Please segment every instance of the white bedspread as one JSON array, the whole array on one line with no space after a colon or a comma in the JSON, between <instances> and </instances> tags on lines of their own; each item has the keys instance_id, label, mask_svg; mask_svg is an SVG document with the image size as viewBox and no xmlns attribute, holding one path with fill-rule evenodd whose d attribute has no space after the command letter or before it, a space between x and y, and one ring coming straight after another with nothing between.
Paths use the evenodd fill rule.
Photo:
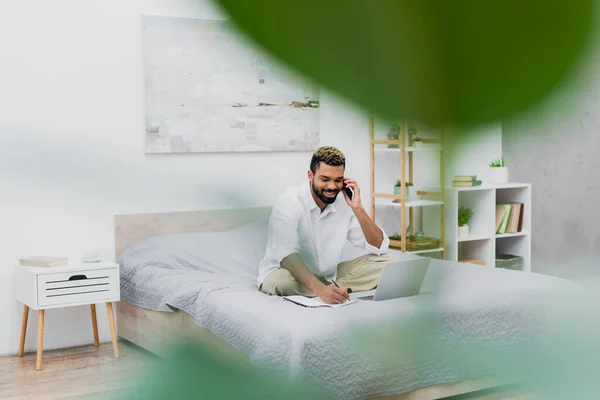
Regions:
<instances>
[{"instance_id":1,"label":"white bedspread","mask_svg":"<svg viewBox=\"0 0 600 400\"><path fill-rule=\"evenodd\" d=\"M266 242L266 223L262 221L233 231L215 234L204 233L171 235L147 239L128 249L120 257L122 298L134 304L156 310L171 311L171 307L190 313L196 322L250 356L252 364L311 380L340 398L359 399L377 395L404 393L419 387L471 378L497 372L497 364L487 362L490 355L514 354L540 343L540 338L548 334L549 310L546 294L558 295L579 291L578 287L568 281L541 275L433 260L420 295L381 302L362 301L345 307L310 309L259 292L255 286L257 265Z\"/></svg>"}]
</instances>

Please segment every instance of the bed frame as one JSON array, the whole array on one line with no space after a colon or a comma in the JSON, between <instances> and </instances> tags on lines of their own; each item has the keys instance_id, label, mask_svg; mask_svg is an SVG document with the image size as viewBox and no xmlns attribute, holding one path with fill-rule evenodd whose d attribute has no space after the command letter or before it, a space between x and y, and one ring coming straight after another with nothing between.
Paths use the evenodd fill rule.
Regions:
<instances>
[{"instance_id":1,"label":"bed frame","mask_svg":"<svg viewBox=\"0 0 600 400\"><path fill-rule=\"evenodd\" d=\"M117 304L117 324L118 336L159 356L165 356L169 351L169 345L180 339L192 338L202 343L220 355L248 368L252 368L248 356L208 330L197 325L190 314L179 310L174 312L163 312L146 309L121 300ZM165 234L200 232L214 232L227 230L250 223L258 218L269 216L271 207L257 207L240 209L159 213L115 215L115 238L116 258L126 248L148 237ZM470 380L424 387L399 395L378 397L375 399L400 400L431 400L488 389L508 384L491 378L487 380Z\"/></svg>"}]
</instances>

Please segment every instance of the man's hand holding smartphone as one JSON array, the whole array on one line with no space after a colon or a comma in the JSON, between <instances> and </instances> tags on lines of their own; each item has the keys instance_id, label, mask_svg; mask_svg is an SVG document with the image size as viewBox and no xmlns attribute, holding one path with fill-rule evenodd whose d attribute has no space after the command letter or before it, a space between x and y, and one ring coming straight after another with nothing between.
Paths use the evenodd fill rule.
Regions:
<instances>
[{"instance_id":1,"label":"man's hand holding smartphone","mask_svg":"<svg viewBox=\"0 0 600 400\"><path fill-rule=\"evenodd\" d=\"M344 178L343 188L344 196L348 205L353 209L361 206L360 195L360 190L356 182L352 179L348 178Z\"/></svg>"}]
</instances>

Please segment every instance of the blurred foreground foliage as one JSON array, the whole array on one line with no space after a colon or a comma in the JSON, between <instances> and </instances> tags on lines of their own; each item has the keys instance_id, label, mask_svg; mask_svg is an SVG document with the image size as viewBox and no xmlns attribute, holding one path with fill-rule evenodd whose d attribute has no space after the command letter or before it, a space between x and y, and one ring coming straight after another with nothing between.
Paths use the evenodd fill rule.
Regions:
<instances>
[{"instance_id":1,"label":"blurred foreground foliage","mask_svg":"<svg viewBox=\"0 0 600 400\"><path fill-rule=\"evenodd\" d=\"M527 111L549 95L575 70L587 46L593 27L596 3L592 0L519 1L435 0L216 0L242 31L264 49L292 68L375 115L394 121L408 120L434 127L464 127L494 123Z\"/></svg>"},{"instance_id":2,"label":"blurred foreground foliage","mask_svg":"<svg viewBox=\"0 0 600 400\"><path fill-rule=\"evenodd\" d=\"M298 381L264 371L251 365L240 364L209 349L199 341L186 340L172 343L170 355L155 366L133 388L126 391L123 398L129 400L160 400L171 399L176 400L223 399L274 400L278 399L301 400L313 399L318 400L330 399L331 397L303 382Z\"/></svg>"}]
</instances>

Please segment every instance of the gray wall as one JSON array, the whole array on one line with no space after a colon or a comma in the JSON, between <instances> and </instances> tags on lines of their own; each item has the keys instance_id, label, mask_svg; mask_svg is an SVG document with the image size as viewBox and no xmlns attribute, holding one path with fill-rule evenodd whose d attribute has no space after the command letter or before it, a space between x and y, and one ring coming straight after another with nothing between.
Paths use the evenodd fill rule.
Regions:
<instances>
[{"instance_id":1,"label":"gray wall","mask_svg":"<svg viewBox=\"0 0 600 400\"><path fill-rule=\"evenodd\" d=\"M510 180L532 183L532 271L567 277L600 272L600 103L600 58L595 50L575 78L575 86L545 104L542 109L515 120L503 122L503 154L508 167Z\"/></svg>"}]
</instances>

